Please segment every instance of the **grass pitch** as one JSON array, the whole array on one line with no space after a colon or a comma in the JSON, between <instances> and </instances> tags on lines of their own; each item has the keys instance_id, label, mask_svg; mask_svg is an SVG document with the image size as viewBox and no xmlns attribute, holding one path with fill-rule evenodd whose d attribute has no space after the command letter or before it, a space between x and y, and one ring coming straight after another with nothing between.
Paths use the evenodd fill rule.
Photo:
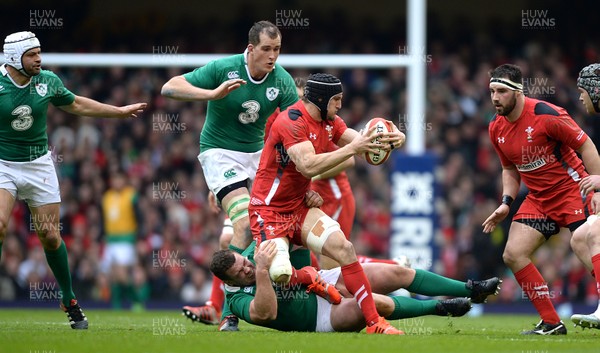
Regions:
<instances>
[{"instance_id":1,"label":"grass pitch","mask_svg":"<svg viewBox=\"0 0 600 353\"><path fill-rule=\"evenodd\" d=\"M193 323L185 318L177 311L148 311L143 313L119 312L103 310L85 310L91 326L87 331L72 330L68 325L65 314L59 310L40 310L2 309L0 313L0 352L13 353L92 353L96 352L159 353L185 353L198 352L243 353L339 353L358 352L379 353L384 352L431 353L472 352L547 353L570 352L597 352L600 340L600 330L582 330L567 323L568 336L523 336L518 333L533 326L538 320L535 315L488 315L458 318L424 317L391 322L406 332L407 336L373 336L363 333L284 333L240 323L240 333L217 332L216 327Z\"/></svg>"}]
</instances>

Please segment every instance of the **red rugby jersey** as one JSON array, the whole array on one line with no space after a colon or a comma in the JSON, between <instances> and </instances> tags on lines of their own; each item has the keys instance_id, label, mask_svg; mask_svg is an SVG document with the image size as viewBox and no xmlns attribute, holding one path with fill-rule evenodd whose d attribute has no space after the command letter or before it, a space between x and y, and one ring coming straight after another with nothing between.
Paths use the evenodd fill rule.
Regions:
<instances>
[{"instance_id":1,"label":"red rugby jersey","mask_svg":"<svg viewBox=\"0 0 600 353\"><path fill-rule=\"evenodd\" d=\"M308 114L301 100L280 114L274 121L271 127L263 150L253 186L251 196L251 206L271 209L281 213L288 213L301 208L304 203L305 193L309 190L310 180L296 170L296 166L287 154L286 150L291 146L306 141L311 142L317 154L328 152L329 141L336 143L348 127L338 115L334 121L325 121L317 122Z\"/></svg>"},{"instance_id":2,"label":"red rugby jersey","mask_svg":"<svg viewBox=\"0 0 600 353\"><path fill-rule=\"evenodd\" d=\"M538 197L544 192L551 193L555 189L563 190L578 183L580 179L588 175L580 158L574 152L581 147L588 137L563 108L554 105L544 101L525 97L524 109L520 117L514 122L509 122L506 117L498 115L489 123L489 135L503 166L515 165L519 172L522 180L532 194Z\"/></svg>"}]
</instances>

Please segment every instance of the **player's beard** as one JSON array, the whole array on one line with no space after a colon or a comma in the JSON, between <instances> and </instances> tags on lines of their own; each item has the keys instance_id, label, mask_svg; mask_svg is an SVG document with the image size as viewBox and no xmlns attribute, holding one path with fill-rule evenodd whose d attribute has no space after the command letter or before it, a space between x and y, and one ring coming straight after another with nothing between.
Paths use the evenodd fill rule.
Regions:
<instances>
[{"instance_id":1,"label":"player's beard","mask_svg":"<svg viewBox=\"0 0 600 353\"><path fill-rule=\"evenodd\" d=\"M29 74L29 77L33 77L39 75L41 72L41 66L40 69L36 71L32 70L30 70L23 68L23 69L28 76Z\"/></svg>"},{"instance_id":2,"label":"player's beard","mask_svg":"<svg viewBox=\"0 0 600 353\"><path fill-rule=\"evenodd\" d=\"M512 99L505 105L498 107L496 107L497 111L498 114L502 116L508 116L514 109L516 105L516 94L513 94Z\"/></svg>"}]
</instances>

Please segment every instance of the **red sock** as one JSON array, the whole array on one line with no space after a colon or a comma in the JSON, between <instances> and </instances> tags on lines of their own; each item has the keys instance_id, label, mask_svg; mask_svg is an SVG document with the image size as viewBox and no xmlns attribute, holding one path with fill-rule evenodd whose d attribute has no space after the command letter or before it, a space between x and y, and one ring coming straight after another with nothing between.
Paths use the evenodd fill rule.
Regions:
<instances>
[{"instance_id":1,"label":"red sock","mask_svg":"<svg viewBox=\"0 0 600 353\"><path fill-rule=\"evenodd\" d=\"M539 272L532 262L525 267L514 274L517 281L532 303L540 315L542 320L546 323L551 324L556 324L560 322L560 319L550 299L548 286Z\"/></svg>"},{"instance_id":2,"label":"red sock","mask_svg":"<svg viewBox=\"0 0 600 353\"><path fill-rule=\"evenodd\" d=\"M357 255L358 262L361 263L380 263L397 264L395 261L387 259L378 259L365 256L361 255Z\"/></svg>"},{"instance_id":3,"label":"red sock","mask_svg":"<svg viewBox=\"0 0 600 353\"><path fill-rule=\"evenodd\" d=\"M318 272L320 270L320 266L318 260L316 256L313 252L310 253L311 259L311 266L316 268Z\"/></svg>"},{"instance_id":4,"label":"red sock","mask_svg":"<svg viewBox=\"0 0 600 353\"><path fill-rule=\"evenodd\" d=\"M349 292L353 294L366 320L367 326L371 326L379 321L379 315L376 309L370 285L362 268L358 261L341 267L341 270L345 285Z\"/></svg>"},{"instance_id":5,"label":"red sock","mask_svg":"<svg viewBox=\"0 0 600 353\"><path fill-rule=\"evenodd\" d=\"M600 273L600 253L593 256L592 257L592 263L594 270L593 269L594 274L596 272ZM599 278L595 278L597 283L597 288L598 294L600 297L600 280Z\"/></svg>"},{"instance_id":6,"label":"red sock","mask_svg":"<svg viewBox=\"0 0 600 353\"><path fill-rule=\"evenodd\" d=\"M224 283L217 277L213 275L213 280L212 284L211 295L209 301L212 306L219 312L221 313L224 300L224 290L222 284Z\"/></svg>"},{"instance_id":7,"label":"red sock","mask_svg":"<svg viewBox=\"0 0 600 353\"><path fill-rule=\"evenodd\" d=\"M312 279L308 273L304 271L300 271L295 268L292 268L292 273L288 286L291 286L299 284L304 285L308 285L312 284Z\"/></svg>"}]
</instances>

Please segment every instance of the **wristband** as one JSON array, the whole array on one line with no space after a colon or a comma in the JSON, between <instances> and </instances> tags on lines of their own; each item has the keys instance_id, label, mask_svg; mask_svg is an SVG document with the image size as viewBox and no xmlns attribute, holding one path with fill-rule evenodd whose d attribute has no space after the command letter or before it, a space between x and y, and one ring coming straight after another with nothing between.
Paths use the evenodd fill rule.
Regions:
<instances>
[{"instance_id":1,"label":"wristband","mask_svg":"<svg viewBox=\"0 0 600 353\"><path fill-rule=\"evenodd\" d=\"M514 200L510 195L503 195L502 198L502 204L504 204L510 207Z\"/></svg>"}]
</instances>

